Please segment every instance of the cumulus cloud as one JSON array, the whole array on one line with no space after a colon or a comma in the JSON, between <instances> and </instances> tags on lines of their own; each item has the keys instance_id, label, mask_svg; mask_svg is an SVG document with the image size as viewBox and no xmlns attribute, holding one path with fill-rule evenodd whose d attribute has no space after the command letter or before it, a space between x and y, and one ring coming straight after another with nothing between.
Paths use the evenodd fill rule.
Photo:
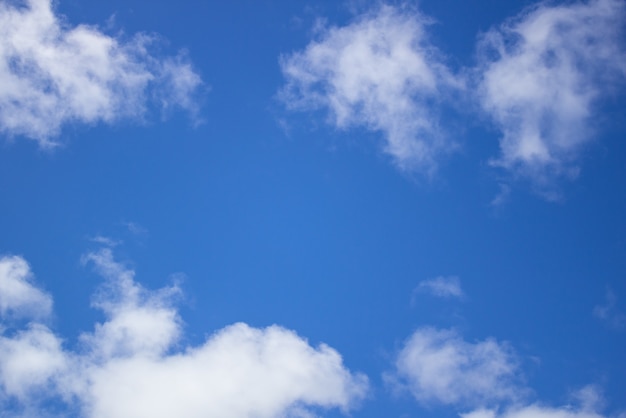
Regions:
<instances>
[{"instance_id":1,"label":"cumulus cloud","mask_svg":"<svg viewBox=\"0 0 626 418\"><path fill-rule=\"evenodd\" d=\"M51 313L52 305L52 297L38 288L33 283L33 277L29 265L23 258L16 256L9 256L7 257L0 257L0 318L13 317L25 317L27 318L38 317L42 318L47 316Z\"/></svg>"},{"instance_id":2,"label":"cumulus cloud","mask_svg":"<svg viewBox=\"0 0 626 418\"><path fill-rule=\"evenodd\" d=\"M438 297L445 298L462 298L464 294L461 287L459 278L454 276L448 277L442 276L423 281L417 286L416 291L421 292L426 292Z\"/></svg>"},{"instance_id":3,"label":"cumulus cloud","mask_svg":"<svg viewBox=\"0 0 626 418\"><path fill-rule=\"evenodd\" d=\"M65 405L63 415L69 413L91 418L126 417L246 417L287 417L305 416L318 408L338 408L347 411L366 394L368 384L365 375L351 373L343 364L341 357L336 351L324 344L314 347L292 331L276 326L258 329L239 322L213 334L201 345L184 347L181 342L182 322L174 305L174 299L180 291L175 285L156 291L148 291L134 280L134 271L117 262L108 248L86 255L84 261L92 265L106 280L93 299L93 305L104 312L105 320L95 326L95 330L83 334L75 351L65 348L62 340L44 325L33 321L24 329L10 332L3 328L0 340L0 406L16 415L28 410L35 417L45 413L44 408L32 412L35 407L51 400Z\"/></svg>"},{"instance_id":4,"label":"cumulus cloud","mask_svg":"<svg viewBox=\"0 0 626 418\"><path fill-rule=\"evenodd\" d=\"M578 173L581 148L595 138L594 118L598 101L617 85L623 84L626 73L626 52L623 34L626 20L626 3L620 0L591 0L557 5L542 2L502 25L487 32L482 39L480 46L481 55L479 96L482 107L491 116L502 133L500 141L501 156L491 162L496 166L503 167L517 176L529 179L540 189L549 189L554 180L560 178L574 178Z\"/></svg>"},{"instance_id":5,"label":"cumulus cloud","mask_svg":"<svg viewBox=\"0 0 626 418\"><path fill-rule=\"evenodd\" d=\"M139 34L129 39L107 35L96 27L85 25L71 26L51 8L51 0L24 0L20 5L15 2L0 2L0 133L10 136L23 136L37 140L43 146L53 145L63 126L69 123L111 123L123 118L141 118L151 101L165 108L180 107L193 112L197 109L193 97L202 82L183 55L172 57L158 57L149 52L155 37Z\"/></svg>"},{"instance_id":6,"label":"cumulus cloud","mask_svg":"<svg viewBox=\"0 0 626 418\"><path fill-rule=\"evenodd\" d=\"M322 27L313 41L303 50L281 57L280 64L287 83L279 94L289 109L302 110L324 109L328 111L330 123L339 128L363 127L383 133L385 141L384 149L401 169L431 172L436 168L438 157L450 151L454 146L444 135L439 125L436 110L439 99L452 88L460 85L443 63L434 47L430 45L426 32L429 20L414 10L384 5L343 27Z\"/></svg>"},{"instance_id":7,"label":"cumulus cloud","mask_svg":"<svg viewBox=\"0 0 626 418\"><path fill-rule=\"evenodd\" d=\"M417 330L406 342L397 356L395 372L387 376L390 381L401 388L408 389L418 402L425 404L438 403L450 405L461 405L480 406L499 401L515 401L525 390L518 384L519 372L515 355L506 344L490 339L473 343L465 341L453 330L442 330L426 327Z\"/></svg>"}]
</instances>

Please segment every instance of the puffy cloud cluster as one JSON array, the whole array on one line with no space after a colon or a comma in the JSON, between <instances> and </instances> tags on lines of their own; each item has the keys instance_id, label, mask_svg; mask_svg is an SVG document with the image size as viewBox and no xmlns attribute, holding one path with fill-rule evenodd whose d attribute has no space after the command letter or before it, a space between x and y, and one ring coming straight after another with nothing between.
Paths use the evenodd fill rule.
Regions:
<instances>
[{"instance_id":1,"label":"puffy cloud cluster","mask_svg":"<svg viewBox=\"0 0 626 418\"><path fill-rule=\"evenodd\" d=\"M259 329L240 323L225 328L210 336L203 345L192 347L181 347L182 324L172 300L180 290L174 286L150 292L134 281L134 272L115 261L109 248L84 257L106 279L101 289L95 296L92 304L104 312L106 321L95 325L95 331L81 335L79 348L71 350L64 347L64 341L35 317L22 329L12 329L10 323L6 323L0 335L0 406L15 415L46 416L46 406L53 402L61 403L66 411L93 418L118 417L251 417L285 417L308 416L312 408L337 408L348 410L365 395L368 386L367 377L347 371L338 352L323 344L315 348L293 332L277 326ZM30 301L34 298L49 298L29 281L31 274L23 258L4 258L0 264L0 284L23 288L20 294L31 297L5 298L3 304L36 315L40 313Z\"/></svg>"},{"instance_id":2,"label":"puffy cloud cluster","mask_svg":"<svg viewBox=\"0 0 626 418\"><path fill-rule=\"evenodd\" d=\"M415 331L404 344L396 357L395 370L385 375L388 382L398 389L409 392L422 405L440 404L452 407L459 411L468 411L459 414L461 418L603 418L608 416L600 412L604 404L604 400L597 386L589 385L571 394L572 403L561 406L551 406L535 402L528 402L532 391L522 384L522 376L517 355L507 344L491 339L473 342L466 341L454 330L425 327Z\"/></svg>"},{"instance_id":3,"label":"puffy cloud cluster","mask_svg":"<svg viewBox=\"0 0 626 418\"><path fill-rule=\"evenodd\" d=\"M183 55L161 58L150 54L150 45L154 40L149 36L140 34L126 40L107 35L95 27L84 25L72 27L65 23L62 17L57 16L51 6L51 0L25 0L23 5L17 5L13 2L0 2L0 133L11 136L24 136L37 140L41 146L51 146L65 124L77 122L91 124L101 122L110 123L123 118L141 118L152 101L163 108L178 107L195 112L194 95L201 83L201 79L194 71Z\"/></svg>"},{"instance_id":4,"label":"puffy cloud cluster","mask_svg":"<svg viewBox=\"0 0 626 418\"><path fill-rule=\"evenodd\" d=\"M409 390L418 402L425 404L436 403L455 405L479 406L498 401L509 401L517 399L525 391L518 385L519 371L515 355L507 345L491 339L474 343L464 341L454 330L443 330L426 327L415 331L402 348L396 359L396 370L390 378L394 383Z\"/></svg>"},{"instance_id":5,"label":"puffy cloud cluster","mask_svg":"<svg viewBox=\"0 0 626 418\"><path fill-rule=\"evenodd\" d=\"M624 37L626 5L622 0L589 0L558 5L542 2L481 36L478 46L479 62L475 67L462 69L456 73L447 67L427 36L427 19L413 8L382 6L343 27L322 28L317 38L301 51L282 57L281 64L286 83L281 95L288 108L304 110L327 109L335 126L339 128L362 127L383 133L386 150L401 168L431 172L445 153L453 148L452 141L444 139L437 103L456 100L460 97L475 104L501 131L500 145L501 155L492 159L492 164L511 173L513 178L527 178L539 190L547 193L555 179L576 177L582 147L597 136L594 118L599 100L624 81L626 74L626 51Z\"/></svg>"},{"instance_id":6,"label":"puffy cloud cluster","mask_svg":"<svg viewBox=\"0 0 626 418\"><path fill-rule=\"evenodd\" d=\"M457 83L438 57L438 53L429 43L426 33L427 19L414 11L406 12L397 8L385 5L344 27L327 27L319 30L318 39L310 43L303 51L282 57L281 66L287 82L280 96L291 109L328 109L333 124L342 129L359 126L382 132L385 139L385 150L402 169L430 172L435 168L439 156L450 151L453 147L440 128L436 112L431 110L445 92Z\"/></svg>"}]
</instances>

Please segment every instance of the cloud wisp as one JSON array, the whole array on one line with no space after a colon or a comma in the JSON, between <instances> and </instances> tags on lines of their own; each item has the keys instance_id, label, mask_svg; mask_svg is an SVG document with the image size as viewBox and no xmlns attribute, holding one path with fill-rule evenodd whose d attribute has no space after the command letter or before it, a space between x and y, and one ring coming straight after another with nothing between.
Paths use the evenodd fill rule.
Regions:
<instances>
[{"instance_id":1,"label":"cloud wisp","mask_svg":"<svg viewBox=\"0 0 626 418\"><path fill-rule=\"evenodd\" d=\"M416 287L415 292L425 292L437 297L444 298L464 298L464 293L461 287L460 281L458 277L452 276L448 277L440 276L435 278L423 281Z\"/></svg>"},{"instance_id":2,"label":"cloud wisp","mask_svg":"<svg viewBox=\"0 0 626 418\"><path fill-rule=\"evenodd\" d=\"M418 402L424 405L438 404L476 407L503 401L515 401L524 394L525 389L519 385L520 373L515 354L506 344L490 339L473 343L465 341L454 330L442 330L430 327L417 329L403 346L396 359L395 371L386 377L395 387L408 390Z\"/></svg>"},{"instance_id":3,"label":"cloud wisp","mask_svg":"<svg viewBox=\"0 0 626 418\"><path fill-rule=\"evenodd\" d=\"M605 294L605 299L604 303L594 307L593 311L593 316L603 321L612 328L620 330L626 328L626 314L620 311L617 305L617 296L611 288L607 288Z\"/></svg>"},{"instance_id":4,"label":"cloud wisp","mask_svg":"<svg viewBox=\"0 0 626 418\"><path fill-rule=\"evenodd\" d=\"M141 119L151 104L165 109L180 107L193 113L198 110L194 97L203 82L183 54L172 57L159 57L149 52L156 38L141 33L129 39L107 35L96 27L84 25L70 26L52 9L51 0L25 0L21 6L11 2L0 2L0 133L10 137L23 136L36 140L43 147L53 146L64 125L75 123L89 124L112 123L121 119Z\"/></svg>"},{"instance_id":5,"label":"cloud wisp","mask_svg":"<svg viewBox=\"0 0 626 418\"><path fill-rule=\"evenodd\" d=\"M360 127L383 133L384 149L402 170L431 173L436 169L439 158L456 147L440 128L436 109L443 95L461 85L444 64L437 50L429 43L427 33L428 19L411 8L405 9L384 5L343 27L323 27L318 30L317 37L303 50L281 57L280 64L287 82L279 95L290 110L311 110L320 109L328 111L330 124L340 129Z\"/></svg>"},{"instance_id":6,"label":"cloud wisp","mask_svg":"<svg viewBox=\"0 0 626 418\"><path fill-rule=\"evenodd\" d=\"M255 416L260 418L306 416L318 408L337 408L348 410L365 396L368 386L367 377L346 370L339 353L324 344L314 347L294 332L275 325L263 329L253 328L243 323L234 324L216 332L199 346L183 347L181 341L183 326L174 304L179 288L173 285L157 291L148 291L134 280L134 271L115 261L109 248L85 256L84 261L93 265L105 281L93 300L93 305L104 313L106 321L96 324L94 331L82 334L76 350L64 348L66 343L48 327L34 318L20 329L0 328L0 406L16 415L47 416L45 405L56 402L64 412L92 418L149 416L154 418L175 416L194 417L216 416L230 418ZM20 257L2 260L22 272L14 276L32 295L40 295L39 290L26 279L31 275ZM26 299L19 298L10 302L16 306Z\"/></svg>"},{"instance_id":7,"label":"cloud wisp","mask_svg":"<svg viewBox=\"0 0 626 418\"><path fill-rule=\"evenodd\" d=\"M557 178L573 178L578 175L580 154L586 144L596 137L595 119L598 101L626 80L626 49L623 35L626 18L626 4L620 0L591 0L560 5L550 5L542 2L528 9L515 18L485 33L479 45L480 55L478 96L483 110L492 118L502 134L500 141L501 156L491 161L493 165L504 168L517 177L529 179L539 191L548 191Z\"/></svg>"}]
</instances>

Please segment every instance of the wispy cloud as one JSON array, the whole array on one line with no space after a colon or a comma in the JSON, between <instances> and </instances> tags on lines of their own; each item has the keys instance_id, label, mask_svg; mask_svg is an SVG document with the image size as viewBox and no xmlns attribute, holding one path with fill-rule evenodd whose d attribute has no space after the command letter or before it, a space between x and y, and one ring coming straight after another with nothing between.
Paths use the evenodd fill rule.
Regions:
<instances>
[{"instance_id":1,"label":"wispy cloud","mask_svg":"<svg viewBox=\"0 0 626 418\"><path fill-rule=\"evenodd\" d=\"M593 312L594 316L606 322L610 326L617 329L622 329L626 328L626 315L617 308L617 296L611 288L607 288L605 294L605 299L604 303L594 307Z\"/></svg>"},{"instance_id":2,"label":"wispy cloud","mask_svg":"<svg viewBox=\"0 0 626 418\"><path fill-rule=\"evenodd\" d=\"M440 276L432 279L422 281L415 290L417 292L426 292L437 297L446 298L462 298L464 294L461 287L459 278L454 276L446 277Z\"/></svg>"},{"instance_id":3,"label":"wispy cloud","mask_svg":"<svg viewBox=\"0 0 626 418\"><path fill-rule=\"evenodd\" d=\"M385 140L384 149L401 169L429 173L436 169L439 158L455 147L440 128L436 105L446 93L460 84L443 63L439 53L429 42L427 34L428 19L412 8L403 8L384 5L342 27L320 27L316 38L303 50L281 57L280 64L287 83L279 95L290 109L301 110L323 109L329 111L329 122L338 128L364 127L382 133Z\"/></svg>"},{"instance_id":4,"label":"wispy cloud","mask_svg":"<svg viewBox=\"0 0 626 418\"><path fill-rule=\"evenodd\" d=\"M409 390L418 402L425 404L438 403L450 405L471 406L481 406L499 401L512 401L522 397L526 390L519 385L520 372L518 368L516 356L507 344L490 339L473 343L465 341L454 330L442 330L428 327L417 330L406 342L397 356L395 373L386 376L394 385Z\"/></svg>"},{"instance_id":5,"label":"wispy cloud","mask_svg":"<svg viewBox=\"0 0 626 418\"><path fill-rule=\"evenodd\" d=\"M344 367L341 357L336 351L324 344L314 347L294 332L275 325L261 329L238 323L218 331L199 346L182 347L183 325L173 302L180 289L172 286L156 291L148 291L134 280L135 272L115 260L109 248L85 255L84 261L92 265L106 280L93 301L94 306L103 311L106 321L96 324L94 331L82 334L77 351L66 350L61 338L49 328L33 319L24 329L12 330L0 329L0 407L16 415L27 412L34 416L44 414L43 404L51 400L65 406L67 412L93 418L130 417L249 417L304 416L312 407L349 409L366 394L368 385L366 376L352 373ZM35 288L24 281L29 273L15 276L34 292ZM8 294L6 298L13 306L17 303Z\"/></svg>"},{"instance_id":6,"label":"wispy cloud","mask_svg":"<svg viewBox=\"0 0 626 418\"><path fill-rule=\"evenodd\" d=\"M502 25L484 34L480 45L481 55L479 96L483 109L491 116L503 134L500 140L501 155L491 164L504 168L518 177L529 178L538 191L549 194L555 180L561 178L574 178L578 175L580 153L584 146L596 137L593 120L597 116L596 107L598 101L617 86L623 85L626 74L626 49L623 35L626 18L626 3L620 0L591 0L584 2L570 2L557 6L543 1Z\"/></svg>"},{"instance_id":7,"label":"wispy cloud","mask_svg":"<svg viewBox=\"0 0 626 418\"><path fill-rule=\"evenodd\" d=\"M101 122L111 123L123 118L141 118L151 102L163 108L181 107L194 113L197 105L193 98L202 81L183 54L172 57L159 57L150 52L155 37L142 34L126 39L105 34L96 27L84 25L71 26L51 8L51 0L25 0L21 5L11 2L0 2L0 133L11 136L24 136L37 140L41 146L51 146L64 125L76 122L90 124Z\"/></svg>"}]
</instances>

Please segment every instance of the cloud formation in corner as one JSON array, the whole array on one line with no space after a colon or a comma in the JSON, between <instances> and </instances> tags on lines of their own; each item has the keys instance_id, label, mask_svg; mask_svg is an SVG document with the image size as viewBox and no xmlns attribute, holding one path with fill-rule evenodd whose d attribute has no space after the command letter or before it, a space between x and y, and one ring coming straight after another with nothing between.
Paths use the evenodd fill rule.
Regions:
<instances>
[{"instance_id":1,"label":"cloud formation in corner","mask_svg":"<svg viewBox=\"0 0 626 418\"><path fill-rule=\"evenodd\" d=\"M417 329L406 342L396 358L395 372L387 377L395 386L409 390L418 402L428 405L434 403L476 407L500 401L510 401L518 399L526 390L519 385L520 376L515 354L506 344L490 339L473 343L465 341L454 330L442 330L429 327Z\"/></svg>"},{"instance_id":2,"label":"cloud formation in corner","mask_svg":"<svg viewBox=\"0 0 626 418\"><path fill-rule=\"evenodd\" d=\"M553 6L542 2L484 35L479 46L481 53L479 96L482 107L493 119L502 133L500 141L501 155L491 163L504 168L517 176L530 179L539 189L548 187L558 177L573 178L578 174L578 160L583 146L594 139L596 133L592 122L595 115L597 102L617 85L622 84L626 77L626 51L624 39L624 23L626 19L626 3L620 0L592 0Z\"/></svg>"},{"instance_id":3,"label":"cloud formation in corner","mask_svg":"<svg viewBox=\"0 0 626 418\"><path fill-rule=\"evenodd\" d=\"M64 348L64 342L49 328L34 318L22 329L12 330L2 323L0 338L0 406L16 415L45 416L44 403L52 401L64 405L65 411L92 418L149 416L154 418L175 416L194 417L216 416L230 418L255 416L260 418L308 416L312 408L338 408L348 410L365 395L368 385L366 376L351 373L343 366L341 357L335 350L323 344L315 348L293 332L275 325L261 330L241 323L224 328L209 337L204 344L194 347L181 347L182 323L172 300L181 291L175 286L150 292L134 281L134 272L115 261L109 248L84 257L106 280L94 297L93 305L104 312L106 320L96 325L94 331L82 335L78 349L72 351ZM21 257L2 260L1 275L17 269L22 273L10 276L34 295L40 295L39 290L26 280L30 273ZM22 304L26 313L32 305L11 299L13 306Z\"/></svg>"},{"instance_id":4,"label":"cloud formation in corner","mask_svg":"<svg viewBox=\"0 0 626 418\"><path fill-rule=\"evenodd\" d=\"M415 291L422 292L426 292L431 294L434 296L444 298L462 298L464 295L463 291L461 287L459 278L454 276L446 277L440 276L438 277L420 282Z\"/></svg>"},{"instance_id":5,"label":"cloud formation in corner","mask_svg":"<svg viewBox=\"0 0 626 418\"><path fill-rule=\"evenodd\" d=\"M24 136L38 141L41 146L51 146L64 125L71 123L111 123L124 118L139 118L144 115L149 103L153 102L163 108L180 107L192 112L197 110L193 97L202 82L183 55L161 58L150 54L150 45L155 39L142 33L127 40L109 36L93 26L81 25L70 27L52 9L51 0L25 0L21 7L12 2L0 2L0 133L10 136Z\"/></svg>"},{"instance_id":6,"label":"cloud formation in corner","mask_svg":"<svg viewBox=\"0 0 626 418\"><path fill-rule=\"evenodd\" d=\"M440 156L453 150L454 144L446 138L439 125L436 109L440 98L452 88L460 85L443 63L434 47L430 45L426 32L428 20L413 8L405 9L384 5L343 27L324 27L318 30L317 39L311 42L304 50L281 57L280 64L287 83L279 94L288 108L295 110L323 109L329 112L330 123L340 129L362 127L383 133L385 140L384 149L401 169L431 173L436 167Z\"/></svg>"},{"instance_id":7,"label":"cloud formation in corner","mask_svg":"<svg viewBox=\"0 0 626 418\"><path fill-rule=\"evenodd\" d=\"M575 408L571 406L553 407L545 406L538 404L531 404L533 405L518 406L507 409L501 412L489 409L481 409L462 414L460 414L460 418L602 418L605 416L592 409L588 408L583 405Z\"/></svg>"},{"instance_id":8,"label":"cloud formation in corner","mask_svg":"<svg viewBox=\"0 0 626 418\"><path fill-rule=\"evenodd\" d=\"M602 100L624 86L626 79L626 44L625 40L626 4L621 0L587 0L556 5L550 2L540 2L511 19L481 35L478 45L478 64L455 74L446 66L441 55L429 41L427 34L428 19L414 8L381 5L342 27L323 27L317 31L317 37L302 50L281 57L280 62L286 83L279 95L290 110L323 110L328 112L330 123L340 129L359 127L382 133L386 151L401 169L432 173L443 156L455 148L455 142L442 133L438 109L444 104L460 98L475 102L500 131L500 154L490 161L493 166L502 168L515 179L529 180L536 190L550 199L556 180L578 176L581 152L601 131L595 120ZM470 84L466 74L474 74Z\"/></svg>"}]
</instances>

